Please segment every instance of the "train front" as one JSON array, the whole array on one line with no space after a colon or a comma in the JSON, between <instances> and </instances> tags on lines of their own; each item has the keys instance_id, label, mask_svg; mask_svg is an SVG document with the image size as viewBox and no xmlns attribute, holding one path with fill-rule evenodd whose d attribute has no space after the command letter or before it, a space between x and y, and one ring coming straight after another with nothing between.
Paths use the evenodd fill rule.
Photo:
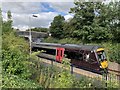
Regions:
<instances>
[{"instance_id":1,"label":"train front","mask_svg":"<svg viewBox=\"0 0 120 90\"><path fill-rule=\"evenodd\" d=\"M105 54L104 48L98 48L97 50L97 54L98 60L100 64L100 72L103 73L107 73L108 71L108 65L106 53Z\"/></svg>"}]
</instances>

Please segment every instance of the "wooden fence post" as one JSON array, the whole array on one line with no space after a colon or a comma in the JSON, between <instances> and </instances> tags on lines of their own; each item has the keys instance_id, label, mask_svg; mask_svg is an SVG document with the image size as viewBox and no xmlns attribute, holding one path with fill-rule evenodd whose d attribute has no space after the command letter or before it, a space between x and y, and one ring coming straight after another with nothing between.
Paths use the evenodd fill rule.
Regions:
<instances>
[{"instance_id":1,"label":"wooden fence post","mask_svg":"<svg viewBox=\"0 0 120 90\"><path fill-rule=\"evenodd\" d=\"M51 65L53 68L53 60L51 60Z\"/></svg>"},{"instance_id":2,"label":"wooden fence post","mask_svg":"<svg viewBox=\"0 0 120 90\"><path fill-rule=\"evenodd\" d=\"M71 65L71 74L73 74L73 65L71 63L70 67Z\"/></svg>"}]
</instances>

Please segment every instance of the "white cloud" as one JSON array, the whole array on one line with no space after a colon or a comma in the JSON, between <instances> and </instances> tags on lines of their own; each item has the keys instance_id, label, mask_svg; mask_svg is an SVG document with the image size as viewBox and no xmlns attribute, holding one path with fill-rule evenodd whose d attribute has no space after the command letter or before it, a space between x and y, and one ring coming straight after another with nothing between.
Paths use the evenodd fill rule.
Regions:
<instances>
[{"instance_id":1,"label":"white cloud","mask_svg":"<svg viewBox=\"0 0 120 90\"><path fill-rule=\"evenodd\" d=\"M24 2L74 2L74 0L24 0ZM0 0L3 2L23 2L23 0Z\"/></svg>"},{"instance_id":2,"label":"white cloud","mask_svg":"<svg viewBox=\"0 0 120 90\"><path fill-rule=\"evenodd\" d=\"M17 26L13 26L14 29L20 29L21 31L25 31L30 28L27 26L23 26L19 25L16 27Z\"/></svg>"},{"instance_id":3,"label":"white cloud","mask_svg":"<svg viewBox=\"0 0 120 90\"><path fill-rule=\"evenodd\" d=\"M71 18L73 18L73 15L67 14L69 15L65 15L64 17L66 21L70 19Z\"/></svg>"},{"instance_id":4,"label":"white cloud","mask_svg":"<svg viewBox=\"0 0 120 90\"><path fill-rule=\"evenodd\" d=\"M56 3L52 2L50 3L46 2L51 5L49 6L55 9L56 9L57 12L50 12L52 11L46 12L41 12L41 11L43 8L40 2L8 2L10 3L6 2L3 2L2 5L2 10L3 20L7 20L7 14L6 14L9 9L12 13L13 27L17 29L18 28L22 30L28 29L30 26L30 28L33 27L49 27L51 22L52 22L53 18L59 14L59 12L63 12L66 13L70 10L68 9L73 6L73 4L69 2L69 3L58 2ZM66 17L65 18L66 20L72 17L72 16L68 14L64 16ZM37 18L31 16L34 14L38 16Z\"/></svg>"},{"instance_id":5,"label":"white cloud","mask_svg":"<svg viewBox=\"0 0 120 90\"><path fill-rule=\"evenodd\" d=\"M34 14L21 14L12 13L13 25L13 27L18 28L22 30L27 29L30 27L30 28L33 27L48 27L50 23L56 15L59 15L57 13L53 12L47 12L49 13L45 12L47 13L42 12L38 14L35 14L35 15L39 17L36 18L31 16ZM6 21L6 17L5 19L6 16L6 13L3 13L3 17Z\"/></svg>"},{"instance_id":6,"label":"white cloud","mask_svg":"<svg viewBox=\"0 0 120 90\"><path fill-rule=\"evenodd\" d=\"M36 2L32 3L34 2L3 2L2 5L2 9L5 13L6 12L9 10L13 13L37 13L41 11L40 3Z\"/></svg>"},{"instance_id":7,"label":"white cloud","mask_svg":"<svg viewBox=\"0 0 120 90\"><path fill-rule=\"evenodd\" d=\"M7 21L7 14L4 12L2 12L3 21Z\"/></svg>"},{"instance_id":8,"label":"white cloud","mask_svg":"<svg viewBox=\"0 0 120 90\"><path fill-rule=\"evenodd\" d=\"M72 2L58 2L60 3L54 2L50 2L50 7L54 8L55 9L60 12L69 13L70 9L70 8L74 7L74 3Z\"/></svg>"}]
</instances>

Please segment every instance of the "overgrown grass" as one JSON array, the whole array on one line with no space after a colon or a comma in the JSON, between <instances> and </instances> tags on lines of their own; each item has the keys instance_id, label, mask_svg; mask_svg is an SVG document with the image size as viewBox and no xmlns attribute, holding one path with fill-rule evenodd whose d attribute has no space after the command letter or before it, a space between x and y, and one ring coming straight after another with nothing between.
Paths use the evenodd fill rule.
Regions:
<instances>
[{"instance_id":1,"label":"overgrown grass","mask_svg":"<svg viewBox=\"0 0 120 90\"><path fill-rule=\"evenodd\" d=\"M94 89L95 87L98 88L104 88L105 86L105 82L106 82L104 78L102 81L98 81L100 80L94 78L90 78L80 75L80 77L76 77L76 75L72 74L70 74L70 63L68 61L70 60L65 60L64 58L62 65L63 63L63 67L62 68L58 68L54 65L56 64L54 62L53 66L44 65L41 58L38 59L37 56L33 56L36 54L32 55L32 56L34 59L34 65L30 68L32 68L33 75L35 76L36 74L36 79L34 76L34 78L35 80L33 81L36 81L40 84L38 85L42 85L42 87L47 88L90 88ZM117 88L119 87L119 83L115 81L109 81L111 80L107 81L108 87L109 88ZM65 70L65 68L69 68L69 70Z\"/></svg>"},{"instance_id":2,"label":"overgrown grass","mask_svg":"<svg viewBox=\"0 0 120 90\"><path fill-rule=\"evenodd\" d=\"M66 43L71 44L80 44L81 42L82 41L75 39L77 38L70 38L58 39L50 37L49 37L45 39L44 42L53 43L57 43L66 44L64 43L68 44Z\"/></svg>"},{"instance_id":3,"label":"overgrown grass","mask_svg":"<svg viewBox=\"0 0 120 90\"><path fill-rule=\"evenodd\" d=\"M32 88L42 88L40 85L31 80L25 80L21 78L16 75L7 74L3 74L2 83L2 88L25 88L23 89Z\"/></svg>"},{"instance_id":4,"label":"overgrown grass","mask_svg":"<svg viewBox=\"0 0 120 90\"><path fill-rule=\"evenodd\" d=\"M39 63L38 65L36 62L35 66L39 67L40 68L35 68L34 70L34 66L32 68L31 66L33 73L34 77L35 75L34 79L37 79L33 81L37 81L41 86L42 84L42 87L47 88L90 88L91 86L90 82L91 83L92 83L89 79L85 78L76 78L74 75L70 74L70 71L63 69L64 66L64 68L68 66L64 63L65 65L64 64L62 68L61 68L56 67L55 65L51 67L52 66L48 66L44 65L41 61L38 61L42 59L37 60L35 61Z\"/></svg>"}]
</instances>

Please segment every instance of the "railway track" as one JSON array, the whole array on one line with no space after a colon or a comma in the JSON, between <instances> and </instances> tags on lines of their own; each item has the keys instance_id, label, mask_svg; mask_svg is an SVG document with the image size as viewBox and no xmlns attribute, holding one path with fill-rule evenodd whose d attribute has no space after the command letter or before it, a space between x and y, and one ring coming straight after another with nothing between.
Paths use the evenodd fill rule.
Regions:
<instances>
[{"instance_id":1,"label":"railway track","mask_svg":"<svg viewBox=\"0 0 120 90\"><path fill-rule=\"evenodd\" d=\"M114 70L108 68L108 72L111 73L113 73L119 76L120 76L120 71Z\"/></svg>"},{"instance_id":2,"label":"railway track","mask_svg":"<svg viewBox=\"0 0 120 90\"><path fill-rule=\"evenodd\" d=\"M109 72L108 75L108 79L111 78L111 75L117 80L120 82L120 65L114 62L109 62L108 71Z\"/></svg>"},{"instance_id":3,"label":"railway track","mask_svg":"<svg viewBox=\"0 0 120 90\"><path fill-rule=\"evenodd\" d=\"M60 68L64 66L62 64L55 61L55 56L46 54L44 53L42 53L38 55L37 54L38 58L42 58L41 61L48 64L52 64ZM74 67L72 67L73 69L73 73L86 76L92 78L100 79L103 80L103 78L106 78L101 75L96 73L94 73L89 71ZM109 67L108 72L107 79L110 80L111 78L111 74L115 74L116 75L115 79L119 81L120 79L120 71L116 71L118 70L111 69L111 67ZM72 70L69 68L67 68L63 67L67 70Z\"/></svg>"},{"instance_id":4,"label":"railway track","mask_svg":"<svg viewBox=\"0 0 120 90\"><path fill-rule=\"evenodd\" d=\"M114 62L109 62L108 71L116 74L120 75L120 64L118 64Z\"/></svg>"}]
</instances>

